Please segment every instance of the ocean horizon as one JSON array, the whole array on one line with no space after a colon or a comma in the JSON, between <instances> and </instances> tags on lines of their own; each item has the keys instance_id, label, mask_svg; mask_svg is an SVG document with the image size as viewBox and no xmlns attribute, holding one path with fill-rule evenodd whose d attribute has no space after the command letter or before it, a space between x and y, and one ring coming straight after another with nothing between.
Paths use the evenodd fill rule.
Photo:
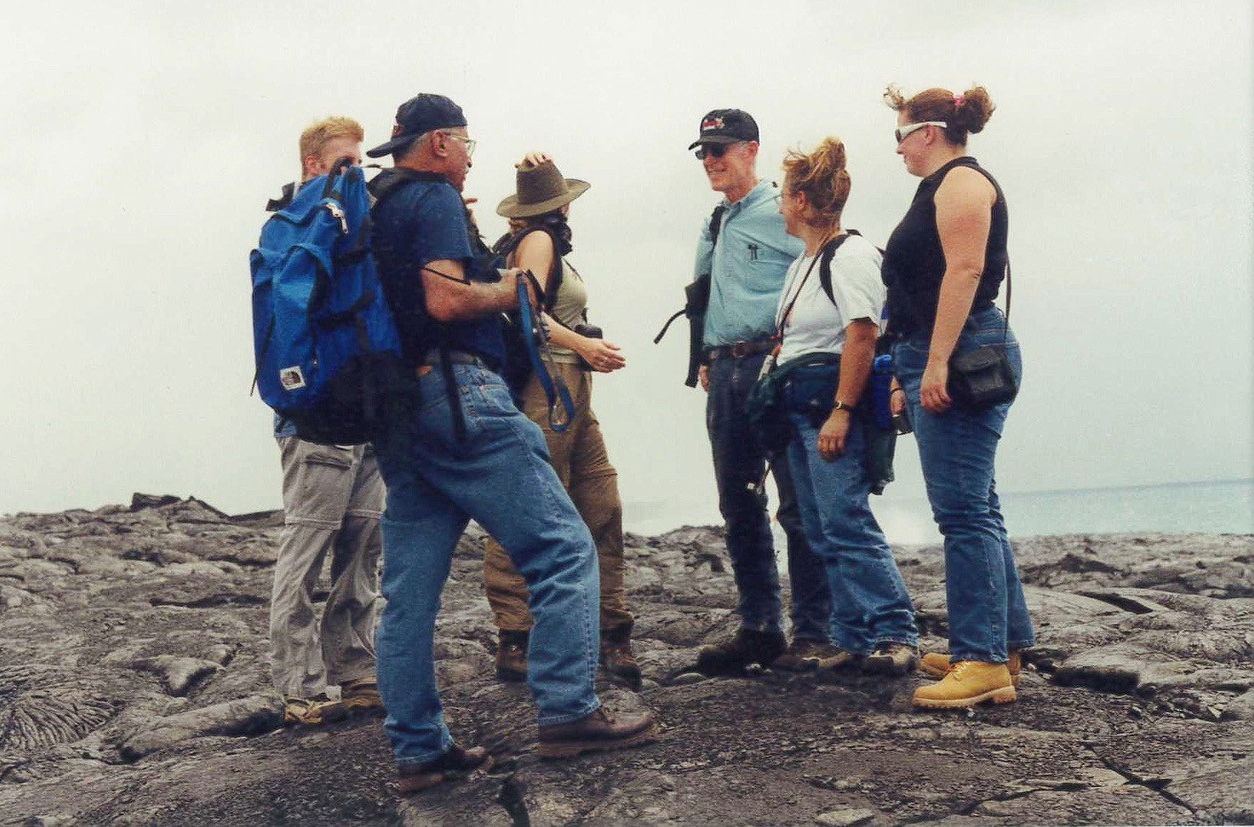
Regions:
<instances>
[{"instance_id":1,"label":"ocean horizon","mask_svg":"<svg viewBox=\"0 0 1254 827\"><path fill-rule=\"evenodd\" d=\"M1254 479L1024 492L1007 492L1000 495L1010 537L1097 533L1181 533L1254 534ZM721 521L712 492L709 500L626 502L624 506L624 524L627 531L645 535L659 534L687 525L719 525ZM891 485L883 496L871 496L871 506L889 541L898 544L924 544L941 542L925 497L895 496ZM772 495L772 513L777 500Z\"/></svg>"}]
</instances>

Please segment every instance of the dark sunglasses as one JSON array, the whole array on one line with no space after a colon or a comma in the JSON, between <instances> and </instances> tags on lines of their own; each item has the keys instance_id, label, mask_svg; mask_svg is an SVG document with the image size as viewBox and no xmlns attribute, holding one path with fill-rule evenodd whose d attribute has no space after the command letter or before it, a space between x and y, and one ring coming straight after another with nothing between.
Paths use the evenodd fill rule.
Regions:
<instances>
[{"instance_id":1,"label":"dark sunglasses","mask_svg":"<svg viewBox=\"0 0 1254 827\"><path fill-rule=\"evenodd\" d=\"M699 160L704 160L707 156L717 159L722 158L732 146L737 144L709 144L700 146L697 150L694 151L694 156Z\"/></svg>"}]
</instances>

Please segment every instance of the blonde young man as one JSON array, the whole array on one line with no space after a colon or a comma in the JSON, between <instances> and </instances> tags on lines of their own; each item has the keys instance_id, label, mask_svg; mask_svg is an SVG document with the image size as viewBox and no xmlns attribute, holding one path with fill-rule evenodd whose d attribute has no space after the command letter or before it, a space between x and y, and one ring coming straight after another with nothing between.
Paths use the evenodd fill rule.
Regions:
<instances>
[{"instance_id":1,"label":"blonde young man","mask_svg":"<svg viewBox=\"0 0 1254 827\"><path fill-rule=\"evenodd\" d=\"M270 631L273 685L285 698L287 723L316 725L343 718L350 713L383 710L375 678L375 632L380 602L378 568L382 547L380 520L385 492L372 445L326 446L298 439L293 425L276 417L275 430L282 462L285 521L274 576L270 617ZM300 136L301 184L328 172L338 159L346 157L360 164L363 128L352 118L334 117L311 124ZM331 560L332 585L320 620L314 611L313 592L328 554ZM267 209L278 210L290 202L299 186L285 185L282 199L271 201ZM340 700L332 700L327 693L328 684L340 686Z\"/></svg>"}]
</instances>

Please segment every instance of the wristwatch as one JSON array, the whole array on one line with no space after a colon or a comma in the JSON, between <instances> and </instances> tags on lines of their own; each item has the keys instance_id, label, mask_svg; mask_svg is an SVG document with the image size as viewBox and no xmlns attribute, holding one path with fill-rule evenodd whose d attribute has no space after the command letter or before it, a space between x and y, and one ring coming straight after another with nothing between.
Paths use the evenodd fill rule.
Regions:
<instances>
[{"instance_id":1,"label":"wristwatch","mask_svg":"<svg viewBox=\"0 0 1254 827\"><path fill-rule=\"evenodd\" d=\"M849 405L838 400L835 400L832 411L844 411L848 413L852 413L854 406Z\"/></svg>"}]
</instances>

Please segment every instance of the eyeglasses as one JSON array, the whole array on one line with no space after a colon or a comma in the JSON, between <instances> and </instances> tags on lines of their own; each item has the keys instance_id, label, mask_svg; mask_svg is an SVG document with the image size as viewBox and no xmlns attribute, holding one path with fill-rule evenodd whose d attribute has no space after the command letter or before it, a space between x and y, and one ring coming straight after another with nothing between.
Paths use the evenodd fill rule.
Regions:
<instances>
[{"instance_id":1,"label":"eyeglasses","mask_svg":"<svg viewBox=\"0 0 1254 827\"><path fill-rule=\"evenodd\" d=\"M694 156L699 160L703 160L708 156L716 159L720 159L728 152L730 148L744 142L740 141L730 144L711 144L701 145L698 149L694 151Z\"/></svg>"},{"instance_id":2,"label":"eyeglasses","mask_svg":"<svg viewBox=\"0 0 1254 827\"><path fill-rule=\"evenodd\" d=\"M473 157L477 143L476 140L463 136L443 131L439 131L441 135L463 142L465 146L466 152L468 157Z\"/></svg>"},{"instance_id":3,"label":"eyeglasses","mask_svg":"<svg viewBox=\"0 0 1254 827\"><path fill-rule=\"evenodd\" d=\"M936 126L944 128L948 126L947 122L933 121L925 121L906 125L895 130L894 135L898 144L911 134L927 126Z\"/></svg>"}]
</instances>

